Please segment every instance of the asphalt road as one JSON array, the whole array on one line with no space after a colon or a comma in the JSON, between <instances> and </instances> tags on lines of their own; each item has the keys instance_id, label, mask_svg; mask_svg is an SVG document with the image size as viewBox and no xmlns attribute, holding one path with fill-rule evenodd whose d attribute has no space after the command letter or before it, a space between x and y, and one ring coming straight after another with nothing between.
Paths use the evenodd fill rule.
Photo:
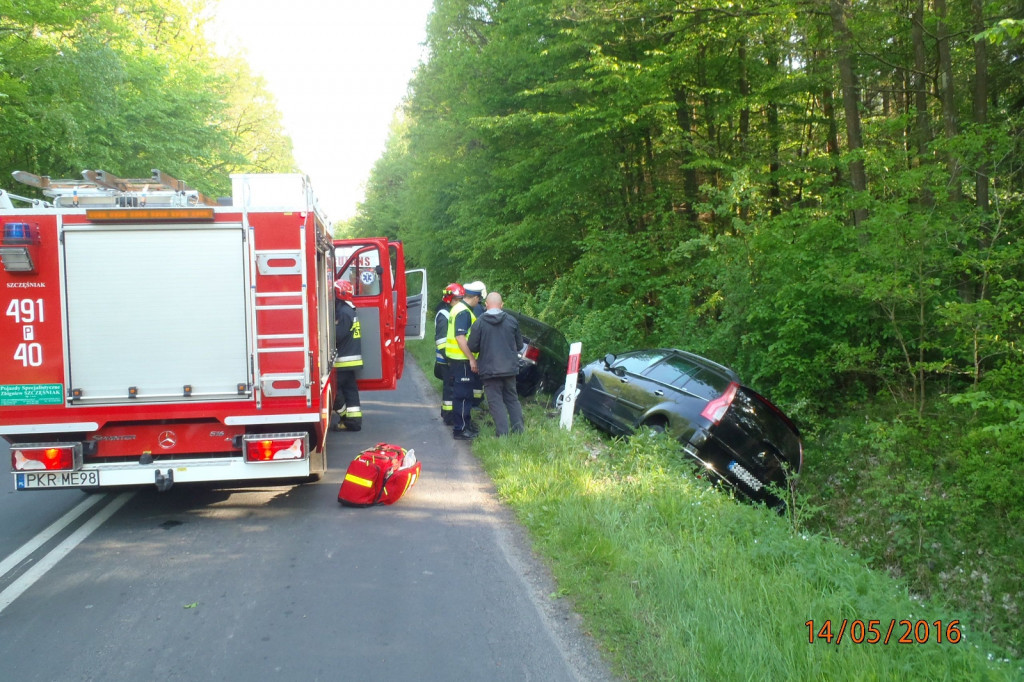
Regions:
<instances>
[{"instance_id":1,"label":"asphalt road","mask_svg":"<svg viewBox=\"0 0 1024 682\"><path fill-rule=\"evenodd\" d=\"M329 473L318 484L226 488L176 486L166 494L147 488L131 492L87 495L77 490L14 492L11 474L0 475L0 678L17 682L67 680L511 680L610 680L610 675L564 602L548 597L555 590L546 571L531 555L521 529L495 498L492 487L465 443L454 442L437 417L436 397L417 367L409 363L397 391L363 394L364 430L330 435ZM424 467L420 481L398 504L367 509L342 508L335 500L346 465L359 451L382 440L414 448ZM5 442L0 449L0 462L10 461Z\"/></svg>"}]
</instances>

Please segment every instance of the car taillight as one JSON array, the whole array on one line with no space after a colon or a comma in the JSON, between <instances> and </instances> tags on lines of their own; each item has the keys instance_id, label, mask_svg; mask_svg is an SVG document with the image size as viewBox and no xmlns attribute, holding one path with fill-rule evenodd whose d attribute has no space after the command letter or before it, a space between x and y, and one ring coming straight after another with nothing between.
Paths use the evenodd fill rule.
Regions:
<instances>
[{"instance_id":1,"label":"car taillight","mask_svg":"<svg viewBox=\"0 0 1024 682\"><path fill-rule=\"evenodd\" d=\"M716 425L721 421L735 397L738 387L737 382L731 382L724 393L716 399L710 401L701 412L701 416L709 420Z\"/></svg>"},{"instance_id":2,"label":"car taillight","mask_svg":"<svg viewBox=\"0 0 1024 682\"><path fill-rule=\"evenodd\" d=\"M248 436L244 439L245 459L249 462L265 462L295 460L300 460L306 457L308 450L307 444L308 436L304 434L264 434L256 436Z\"/></svg>"},{"instance_id":3,"label":"car taillight","mask_svg":"<svg viewBox=\"0 0 1024 682\"><path fill-rule=\"evenodd\" d=\"M531 345L527 345L525 350L523 354L523 359L532 363L536 364L539 359L540 354L540 350L538 347Z\"/></svg>"},{"instance_id":4,"label":"car taillight","mask_svg":"<svg viewBox=\"0 0 1024 682\"><path fill-rule=\"evenodd\" d=\"M76 443L72 444L51 444L11 445L11 452L12 469L16 472L35 471L68 471L76 469L81 462L81 445Z\"/></svg>"}]
</instances>

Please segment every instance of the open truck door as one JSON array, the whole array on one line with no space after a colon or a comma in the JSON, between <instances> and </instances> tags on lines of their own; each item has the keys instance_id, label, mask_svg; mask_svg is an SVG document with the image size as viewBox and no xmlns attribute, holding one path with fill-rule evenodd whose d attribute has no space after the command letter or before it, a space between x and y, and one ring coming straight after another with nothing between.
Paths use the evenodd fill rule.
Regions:
<instances>
[{"instance_id":1,"label":"open truck door","mask_svg":"<svg viewBox=\"0 0 1024 682\"><path fill-rule=\"evenodd\" d=\"M336 269L335 278L349 281L353 286L353 303L356 308L361 330L363 365L356 373L359 390L393 390L403 372L406 331L411 318L419 323L420 331L414 338L422 338L425 317L426 287L426 273L414 277L420 287L418 293L408 296L403 247L400 242L390 242L385 238L363 238L359 239L334 240ZM409 316L409 301L413 302L415 315Z\"/></svg>"},{"instance_id":2,"label":"open truck door","mask_svg":"<svg viewBox=\"0 0 1024 682\"><path fill-rule=\"evenodd\" d=\"M404 272L404 280L401 287L396 293L396 299L404 298L406 304L403 318L399 320L400 327L404 327L404 338L402 344L404 350L404 340L411 339L422 340L425 336L428 299L427 278L426 269L416 269L406 270L403 249L401 242L388 242L394 271L399 272Z\"/></svg>"},{"instance_id":3,"label":"open truck door","mask_svg":"<svg viewBox=\"0 0 1024 682\"><path fill-rule=\"evenodd\" d=\"M427 310L427 286L425 269L413 269L405 271L408 294L406 298L408 316L405 328L405 338L419 340L425 337Z\"/></svg>"}]
</instances>

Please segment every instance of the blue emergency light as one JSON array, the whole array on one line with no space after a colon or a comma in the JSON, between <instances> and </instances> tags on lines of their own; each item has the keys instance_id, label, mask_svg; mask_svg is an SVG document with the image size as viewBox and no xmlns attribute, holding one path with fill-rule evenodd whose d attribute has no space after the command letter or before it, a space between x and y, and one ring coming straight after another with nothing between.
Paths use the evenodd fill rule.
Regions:
<instances>
[{"instance_id":1,"label":"blue emergency light","mask_svg":"<svg viewBox=\"0 0 1024 682\"><path fill-rule=\"evenodd\" d=\"M0 261L2 261L3 269L8 272L31 273L36 272L35 259L38 249L37 231L31 224L20 222L3 223L3 235L0 244Z\"/></svg>"},{"instance_id":2,"label":"blue emergency light","mask_svg":"<svg viewBox=\"0 0 1024 682\"><path fill-rule=\"evenodd\" d=\"M3 245L27 245L33 243L33 237L31 227L28 223L13 222L4 224L3 241Z\"/></svg>"}]
</instances>

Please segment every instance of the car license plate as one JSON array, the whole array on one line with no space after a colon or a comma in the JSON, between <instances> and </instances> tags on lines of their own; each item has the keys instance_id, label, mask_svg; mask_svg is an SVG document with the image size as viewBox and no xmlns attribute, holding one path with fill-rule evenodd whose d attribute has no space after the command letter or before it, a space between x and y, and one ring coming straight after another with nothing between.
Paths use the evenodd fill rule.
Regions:
<instances>
[{"instance_id":1,"label":"car license plate","mask_svg":"<svg viewBox=\"0 0 1024 682\"><path fill-rule=\"evenodd\" d=\"M99 471L41 471L15 474L17 490L80 487L96 487L100 485Z\"/></svg>"},{"instance_id":2,"label":"car license plate","mask_svg":"<svg viewBox=\"0 0 1024 682\"><path fill-rule=\"evenodd\" d=\"M731 461L727 468L739 480L756 492L761 490L765 485L760 481L744 467L735 461Z\"/></svg>"}]
</instances>

